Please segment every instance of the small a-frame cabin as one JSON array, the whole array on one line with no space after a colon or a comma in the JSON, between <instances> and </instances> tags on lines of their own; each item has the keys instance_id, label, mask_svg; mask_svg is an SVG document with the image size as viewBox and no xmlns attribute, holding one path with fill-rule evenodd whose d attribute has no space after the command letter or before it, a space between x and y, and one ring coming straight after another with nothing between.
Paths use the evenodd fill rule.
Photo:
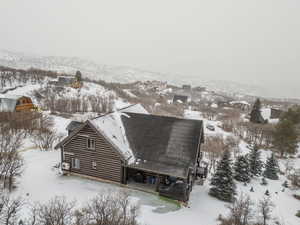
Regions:
<instances>
[{"instance_id":1,"label":"small a-frame cabin","mask_svg":"<svg viewBox=\"0 0 300 225\"><path fill-rule=\"evenodd\" d=\"M185 202L189 200L189 195L199 171L201 171L201 145L204 141L202 121L184 119L173 117L150 115L141 105L137 104L87 121L77 126L73 129L75 123L71 124L72 129L68 136L60 143L55 147L61 149L61 157L62 169L65 174L74 174L120 184L144 191L150 191L174 199Z\"/></svg>"}]
</instances>

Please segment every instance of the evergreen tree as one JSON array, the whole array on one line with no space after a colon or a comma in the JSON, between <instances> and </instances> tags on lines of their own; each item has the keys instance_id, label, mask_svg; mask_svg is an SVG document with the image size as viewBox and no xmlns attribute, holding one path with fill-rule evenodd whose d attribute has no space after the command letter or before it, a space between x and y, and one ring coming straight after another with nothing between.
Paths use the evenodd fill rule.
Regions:
<instances>
[{"instance_id":1,"label":"evergreen tree","mask_svg":"<svg viewBox=\"0 0 300 225\"><path fill-rule=\"evenodd\" d=\"M234 201L235 189L235 184L233 178L233 171L232 173L230 154L228 151L225 151L221 160L218 164L217 169L211 181L211 186L209 193L210 195L215 197L221 200L229 202L233 202Z\"/></svg>"},{"instance_id":2,"label":"evergreen tree","mask_svg":"<svg viewBox=\"0 0 300 225\"><path fill-rule=\"evenodd\" d=\"M265 177L272 180L277 180L279 179L278 174L277 174L279 170L278 163L278 162L273 152L271 156L271 157L268 158L265 166L264 177Z\"/></svg>"},{"instance_id":3,"label":"evergreen tree","mask_svg":"<svg viewBox=\"0 0 300 225\"><path fill-rule=\"evenodd\" d=\"M252 110L250 114L250 122L255 123L264 123L261 113L261 103L259 97L255 102L253 106Z\"/></svg>"},{"instance_id":4,"label":"evergreen tree","mask_svg":"<svg viewBox=\"0 0 300 225\"><path fill-rule=\"evenodd\" d=\"M268 184L267 180L263 177L261 183L261 185L268 185Z\"/></svg>"},{"instance_id":5,"label":"evergreen tree","mask_svg":"<svg viewBox=\"0 0 300 225\"><path fill-rule=\"evenodd\" d=\"M80 71L76 71L75 77L76 81L81 82L82 80L82 75Z\"/></svg>"},{"instance_id":6,"label":"evergreen tree","mask_svg":"<svg viewBox=\"0 0 300 225\"><path fill-rule=\"evenodd\" d=\"M270 196L269 190L266 190L265 195Z\"/></svg>"},{"instance_id":7,"label":"evergreen tree","mask_svg":"<svg viewBox=\"0 0 300 225\"><path fill-rule=\"evenodd\" d=\"M288 188L289 186L288 181L286 179L282 185L283 187Z\"/></svg>"},{"instance_id":8,"label":"evergreen tree","mask_svg":"<svg viewBox=\"0 0 300 225\"><path fill-rule=\"evenodd\" d=\"M297 144L297 131L295 126L293 122L287 119L284 119L279 121L279 123L275 126L275 130L273 133L273 148L280 153L281 157L283 157L285 153L294 154L296 153L298 145Z\"/></svg>"},{"instance_id":9,"label":"evergreen tree","mask_svg":"<svg viewBox=\"0 0 300 225\"><path fill-rule=\"evenodd\" d=\"M251 150L248 156L249 162L249 166L251 175L254 176L260 176L262 172L263 164L263 163L260 158L260 152L257 146L258 145L254 145L250 150Z\"/></svg>"},{"instance_id":10,"label":"evergreen tree","mask_svg":"<svg viewBox=\"0 0 300 225\"><path fill-rule=\"evenodd\" d=\"M243 156L239 156L236 161L234 167L234 177L237 181L244 182L250 182L250 178L249 163L247 157Z\"/></svg>"}]
</instances>

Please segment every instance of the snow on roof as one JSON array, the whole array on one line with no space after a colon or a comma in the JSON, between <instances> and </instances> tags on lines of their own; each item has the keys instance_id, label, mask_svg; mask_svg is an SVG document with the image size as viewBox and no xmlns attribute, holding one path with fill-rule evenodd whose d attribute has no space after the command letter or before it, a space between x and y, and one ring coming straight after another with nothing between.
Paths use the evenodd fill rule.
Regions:
<instances>
[{"instance_id":1,"label":"snow on roof","mask_svg":"<svg viewBox=\"0 0 300 225\"><path fill-rule=\"evenodd\" d=\"M14 112L16 107L17 101L17 99L3 98L1 98L0 101L0 111L3 112Z\"/></svg>"},{"instance_id":2,"label":"snow on roof","mask_svg":"<svg viewBox=\"0 0 300 225\"><path fill-rule=\"evenodd\" d=\"M136 104L125 108L117 110L111 113L96 118L89 121L99 130L100 132L114 144L121 153L130 163L134 163L135 159L133 152L127 139L126 132L122 121L121 116L125 116L130 118L126 113L130 113L149 114L141 104Z\"/></svg>"},{"instance_id":3,"label":"snow on roof","mask_svg":"<svg viewBox=\"0 0 300 225\"><path fill-rule=\"evenodd\" d=\"M248 102L244 101L231 101L230 104L239 104L250 105Z\"/></svg>"},{"instance_id":4,"label":"snow on roof","mask_svg":"<svg viewBox=\"0 0 300 225\"><path fill-rule=\"evenodd\" d=\"M216 103L212 103L211 106L213 108L218 108L218 105Z\"/></svg>"},{"instance_id":5,"label":"snow on roof","mask_svg":"<svg viewBox=\"0 0 300 225\"><path fill-rule=\"evenodd\" d=\"M261 111L261 116L262 116L264 120L268 120L269 123L276 123L280 120L278 119L271 119L271 108L262 108Z\"/></svg>"},{"instance_id":6,"label":"snow on roof","mask_svg":"<svg viewBox=\"0 0 300 225\"><path fill-rule=\"evenodd\" d=\"M149 112L140 104L133 104L135 105L131 105L127 107L119 109L117 109L117 111L130 113L136 113L145 114L149 114Z\"/></svg>"},{"instance_id":7,"label":"snow on roof","mask_svg":"<svg viewBox=\"0 0 300 225\"><path fill-rule=\"evenodd\" d=\"M20 95L0 95L0 111L3 112L14 112L15 110L18 99L22 98L24 96Z\"/></svg>"},{"instance_id":8,"label":"snow on roof","mask_svg":"<svg viewBox=\"0 0 300 225\"><path fill-rule=\"evenodd\" d=\"M2 99L8 99L17 100L22 97L24 96L20 95L5 95L1 94L0 97Z\"/></svg>"},{"instance_id":9,"label":"snow on roof","mask_svg":"<svg viewBox=\"0 0 300 225\"><path fill-rule=\"evenodd\" d=\"M271 109L269 108L262 108L261 110L261 114L262 116L265 120L268 119L269 120L271 116Z\"/></svg>"}]
</instances>

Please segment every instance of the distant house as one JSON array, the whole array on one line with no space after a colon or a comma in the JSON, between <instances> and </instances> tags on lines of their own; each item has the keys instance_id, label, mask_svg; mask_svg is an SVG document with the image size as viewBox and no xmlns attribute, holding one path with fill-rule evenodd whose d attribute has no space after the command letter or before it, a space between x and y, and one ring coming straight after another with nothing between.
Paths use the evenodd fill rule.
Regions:
<instances>
[{"instance_id":1,"label":"distant house","mask_svg":"<svg viewBox=\"0 0 300 225\"><path fill-rule=\"evenodd\" d=\"M194 88L193 87L193 91L200 92L206 92L207 88L206 90L206 87L199 86Z\"/></svg>"},{"instance_id":2,"label":"distant house","mask_svg":"<svg viewBox=\"0 0 300 225\"><path fill-rule=\"evenodd\" d=\"M239 109L243 111L247 111L250 110L251 105L247 102L245 101L231 101L229 104L234 108L235 108Z\"/></svg>"},{"instance_id":3,"label":"distant house","mask_svg":"<svg viewBox=\"0 0 300 225\"><path fill-rule=\"evenodd\" d=\"M49 83L50 85L54 85L58 87L69 87L78 88L82 87L82 82L76 79L76 77L68 76L60 76L56 79L58 80L50 81Z\"/></svg>"},{"instance_id":4,"label":"distant house","mask_svg":"<svg viewBox=\"0 0 300 225\"><path fill-rule=\"evenodd\" d=\"M182 89L186 91L191 91L192 89L191 85L182 85Z\"/></svg>"},{"instance_id":5,"label":"distant house","mask_svg":"<svg viewBox=\"0 0 300 225\"><path fill-rule=\"evenodd\" d=\"M227 101L218 101L217 103L218 107L223 108L223 107L227 107L231 106L229 102Z\"/></svg>"},{"instance_id":6,"label":"distant house","mask_svg":"<svg viewBox=\"0 0 300 225\"><path fill-rule=\"evenodd\" d=\"M279 119L282 115L284 112L284 111L279 109L271 108L271 112L270 119Z\"/></svg>"},{"instance_id":7,"label":"distant house","mask_svg":"<svg viewBox=\"0 0 300 225\"><path fill-rule=\"evenodd\" d=\"M33 103L30 97L24 96L12 96L2 95L4 96L0 96L0 112L15 112L28 111L35 110L36 108L36 107Z\"/></svg>"},{"instance_id":8,"label":"distant house","mask_svg":"<svg viewBox=\"0 0 300 225\"><path fill-rule=\"evenodd\" d=\"M141 105L137 104L87 121L76 128L60 143L55 147L61 149L61 159L63 172L67 174L78 174L82 176L124 185L144 191L158 192L160 195L183 201L188 201L198 170L199 172L201 158L200 149L204 139L202 121L194 120L181 119L173 117L150 115Z\"/></svg>"},{"instance_id":9,"label":"distant house","mask_svg":"<svg viewBox=\"0 0 300 225\"><path fill-rule=\"evenodd\" d=\"M173 99L173 103L187 103L191 101L190 97L186 95L181 95L175 94L177 95L174 95Z\"/></svg>"}]
</instances>

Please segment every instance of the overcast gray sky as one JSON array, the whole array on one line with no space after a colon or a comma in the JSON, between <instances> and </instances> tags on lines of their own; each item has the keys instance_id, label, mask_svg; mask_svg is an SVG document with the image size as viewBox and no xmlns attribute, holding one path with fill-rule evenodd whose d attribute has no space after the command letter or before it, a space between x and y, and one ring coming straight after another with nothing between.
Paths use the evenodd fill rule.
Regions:
<instances>
[{"instance_id":1,"label":"overcast gray sky","mask_svg":"<svg viewBox=\"0 0 300 225\"><path fill-rule=\"evenodd\" d=\"M106 0L46 0L2 0L0 4L0 48L17 51L21 51L45 55L76 56L91 59L99 63L117 65L126 65L155 71L180 74L184 76L196 76L200 79L230 80L247 83L258 84L280 95L300 97L300 0L294 0L146 0Z\"/></svg>"}]
</instances>

